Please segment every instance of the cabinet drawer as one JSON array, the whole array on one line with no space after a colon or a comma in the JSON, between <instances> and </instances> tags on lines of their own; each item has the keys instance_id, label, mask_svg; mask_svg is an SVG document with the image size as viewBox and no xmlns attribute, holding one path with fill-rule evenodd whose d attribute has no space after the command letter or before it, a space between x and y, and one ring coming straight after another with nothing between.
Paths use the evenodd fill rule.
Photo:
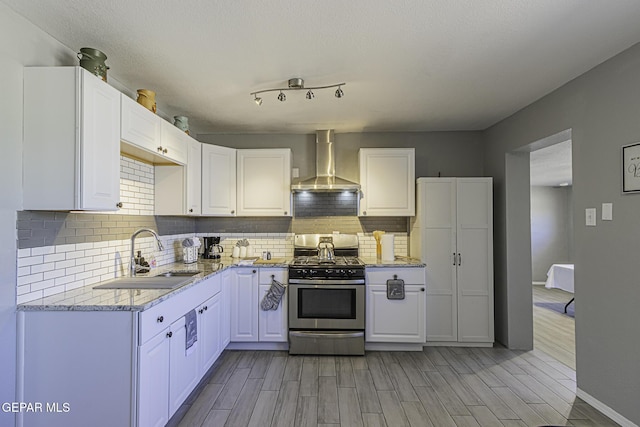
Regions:
<instances>
[{"instance_id":1,"label":"cabinet drawer","mask_svg":"<svg viewBox=\"0 0 640 427\"><path fill-rule=\"evenodd\" d=\"M394 275L399 279L404 280L406 284L425 284L425 268L417 268L398 268L380 269L382 268L367 269L366 273L367 283L370 284L386 284L386 281L390 279L394 279Z\"/></svg>"},{"instance_id":2,"label":"cabinet drawer","mask_svg":"<svg viewBox=\"0 0 640 427\"><path fill-rule=\"evenodd\" d=\"M259 268L259 284L264 285L271 285L272 275L275 280L281 283L286 284L288 280L288 270L285 268Z\"/></svg>"},{"instance_id":3,"label":"cabinet drawer","mask_svg":"<svg viewBox=\"0 0 640 427\"><path fill-rule=\"evenodd\" d=\"M169 299L140 313L140 344L142 344L165 329L180 317L177 309L170 298Z\"/></svg>"},{"instance_id":4,"label":"cabinet drawer","mask_svg":"<svg viewBox=\"0 0 640 427\"><path fill-rule=\"evenodd\" d=\"M221 288L220 275L214 275L202 281L190 288L173 296L162 302L140 313L139 336L139 344L142 344L154 336L190 310L195 308L214 295L220 292Z\"/></svg>"}]
</instances>

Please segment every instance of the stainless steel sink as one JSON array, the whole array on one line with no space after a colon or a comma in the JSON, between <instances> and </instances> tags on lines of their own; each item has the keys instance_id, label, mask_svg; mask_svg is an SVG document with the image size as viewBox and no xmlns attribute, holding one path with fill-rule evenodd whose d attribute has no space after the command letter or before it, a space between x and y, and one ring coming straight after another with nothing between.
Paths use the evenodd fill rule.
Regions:
<instances>
[{"instance_id":1,"label":"stainless steel sink","mask_svg":"<svg viewBox=\"0 0 640 427\"><path fill-rule=\"evenodd\" d=\"M199 271L170 271L162 273L161 273L153 277L191 277L193 276L202 273Z\"/></svg>"},{"instance_id":2,"label":"stainless steel sink","mask_svg":"<svg viewBox=\"0 0 640 427\"><path fill-rule=\"evenodd\" d=\"M163 274L161 275L150 277L124 277L118 278L94 287L92 289L174 289L190 281L192 277L199 272L190 272L187 274L184 272L178 272L178 274L170 274L173 272L169 272L169 277Z\"/></svg>"}]
</instances>

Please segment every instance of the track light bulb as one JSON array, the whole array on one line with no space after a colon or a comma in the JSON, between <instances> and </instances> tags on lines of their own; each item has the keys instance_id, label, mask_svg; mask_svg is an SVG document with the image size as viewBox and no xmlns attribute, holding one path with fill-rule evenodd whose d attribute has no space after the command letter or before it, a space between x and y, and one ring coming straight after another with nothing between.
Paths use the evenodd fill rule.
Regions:
<instances>
[{"instance_id":1,"label":"track light bulb","mask_svg":"<svg viewBox=\"0 0 640 427\"><path fill-rule=\"evenodd\" d=\"M335 93L335 97L340 98L342 98L344 95L344 93L340 86L339 86Z\"/></svg>"},{"instance_id":2,"label":"track light bulb","mask_svg":"<svg viewBox=\"0 0 640 427\"><path fill-rule=\"evenodd\" d=\"M310 99L309 100L314 98L315 97L313 92L310 90L309 90L306 95L306 99Z\"/></svg>"},{"instance_id":3,"label":"track light bulb","mask_svg":"<svg viewBox=\"0 0 640 427\"><path fill-rule=\"evenodd\" d=\"M255 99L254 100L256 104L260 106L260 104L261 106L263 101L261 97L257 97L257 95L253 95L255 96Z\"/></svg>"},{"instance_id":4,"label":"track light bulb","mask_svg":"<svg viewBox=\"0 0 640 427\"><path fill-rule=\"evenodd\" d=\"M279 101L284 102L286 99L286 95L282 92L280 92L277 98Z\"/></svg>"}]
</instances>

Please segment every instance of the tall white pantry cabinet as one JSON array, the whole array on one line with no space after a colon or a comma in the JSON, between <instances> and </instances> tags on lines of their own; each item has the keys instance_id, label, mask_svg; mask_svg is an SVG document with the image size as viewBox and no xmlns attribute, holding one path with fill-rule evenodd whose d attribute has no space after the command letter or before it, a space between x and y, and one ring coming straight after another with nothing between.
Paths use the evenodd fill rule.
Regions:
<instances>
[{"instance_id":1,"label":"tall white pantry cabinet","mask_svg":"<svg viewBox=\"0 0 640 427\"><path fill-rule=\"evenodd\" d=\"M426 263L427 306L426 311L426 342L457 342L490 344L494 342L493 219L492 192L492 178L418 178L417 182L416 217L412 220L410 239L410 254Z\"/></svg>"}]
</instances>

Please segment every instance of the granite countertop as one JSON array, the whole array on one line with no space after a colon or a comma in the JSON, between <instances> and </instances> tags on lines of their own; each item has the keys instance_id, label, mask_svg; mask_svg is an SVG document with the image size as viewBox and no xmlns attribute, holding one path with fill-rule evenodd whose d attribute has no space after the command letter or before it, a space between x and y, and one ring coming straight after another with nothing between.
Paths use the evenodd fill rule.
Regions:
<instances>
[{"instance_id":1,"label":"granite countertop","mask_svg":"<svg viewBox=\"0 0 640 427\"><path fill-rule=\"evenodd\" d=\"M363 257L359 258L365 263L365 268L392 267L408 267L425 268L426 264L419 260L419 259L401 256L396 256L394 261L384 261L371 257Z\"/></svg>"},{"instance_id":2,"label":"granite countertop","mask_svg":"<svg viewBox=\"0 0 640 427\"><path fill-rule=\"evenodd\" d=\"M153 276L169 271L199 271L181 286L171 289L93 289L104 281L17 305L17 310L22 311L143 311L177 294L186 290L210 276L233 267L287 268L292 258L277 258L266 261L255 258L247 259L239 259L226 257L217 262L210 260L200 260L196 263L186 264L179 262L162 266L153 271ZM372 258L361 258L367 268L386 267L425 267L424 263L417 259L406 257L398 257L393 261L382 261Z\"/></svg>"}]
</instances>

